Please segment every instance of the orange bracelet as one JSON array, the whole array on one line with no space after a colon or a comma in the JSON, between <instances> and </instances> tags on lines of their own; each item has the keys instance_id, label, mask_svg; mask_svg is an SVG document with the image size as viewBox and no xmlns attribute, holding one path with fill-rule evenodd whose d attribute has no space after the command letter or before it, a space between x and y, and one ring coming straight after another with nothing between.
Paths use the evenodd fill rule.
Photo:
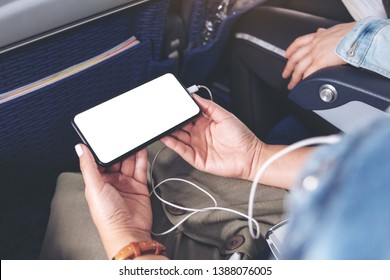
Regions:
<instances>
[{"instance_id":1,"label":"orange bracelet","mask_svg":"<svg viewBox=\"0 0 390 280\"><path fill-rule=\"evenodd\" d=\"M163 255L165 256L166 247L156 241L152 240L145 240L147 241L133 242L132 242L120 250L112 259L113 260L132 260L137 257L139 256L152 254L153 255Z\"/></svg>"}]
</instances>

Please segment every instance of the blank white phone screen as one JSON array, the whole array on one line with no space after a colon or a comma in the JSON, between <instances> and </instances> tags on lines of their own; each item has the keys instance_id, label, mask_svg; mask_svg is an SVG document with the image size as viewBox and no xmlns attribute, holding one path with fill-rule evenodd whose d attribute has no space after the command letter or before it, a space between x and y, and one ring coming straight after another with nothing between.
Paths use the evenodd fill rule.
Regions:
<instances>
[{"instance_id":1,"label":"blank white phone screen","mask_svg":"<svg viewBox=\"0 0 390 280\"><path fill-rule=\"evenodd\" d=\"M92 150L100 164L107 165L126 154L174 128L193 118L199 114L200 110L198 106L179 81L171 74L166 74L81 113L75 116L73 124L80 135Z\"/></svg>"}]
</instances>

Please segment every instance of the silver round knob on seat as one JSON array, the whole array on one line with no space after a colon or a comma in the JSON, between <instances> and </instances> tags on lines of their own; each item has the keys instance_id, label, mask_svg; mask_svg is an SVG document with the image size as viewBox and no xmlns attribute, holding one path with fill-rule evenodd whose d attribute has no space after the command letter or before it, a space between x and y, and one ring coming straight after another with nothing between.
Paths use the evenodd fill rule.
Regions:
<instances>
[{"instance_id":1,"label":"silver round knob on seat","mask_svg":"<svg viewBox=\"0 0 390 280\"><path fill-rule=\"evenodd\" d=\"M319 91L319 95L322 100L327 103L330 103L336 100L337 98L337 91L335 87L331 85L327 84L321 86Z\"/></svg>"}]
</instances>

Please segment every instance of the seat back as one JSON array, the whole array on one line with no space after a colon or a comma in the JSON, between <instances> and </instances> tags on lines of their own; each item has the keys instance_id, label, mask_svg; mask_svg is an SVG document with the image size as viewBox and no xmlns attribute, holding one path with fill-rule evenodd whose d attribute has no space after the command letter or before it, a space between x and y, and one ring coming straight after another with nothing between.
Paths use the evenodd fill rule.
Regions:
<instances>
[{"instance_id":1,"label":"seat back","mask_svg":"<svg viewBox=\"0 0 390 280\"><path fill-rule=\"evenodd\" d=\"M46 225L49 205L54 189L56 179L60 172L80 170L73 146L80 141L71 124L71 119L77 113L137 86L163 73L171 72L174 64L172 60L160 60L160 53L163 40L164 25L169 4L169 0L153 0L125 9L2 53L0 55L0 175L2 214L7 216L7 225L2 226L2 251L14 254L23 254L31 246L39 246ZM126 41L135 36L139 43L128 48L120 48ZM12 255L7 258L31 258L23 255ZM73 74L64 77L64 72ZM39 248L34 248L34 252L39 252ZM91 61L99 62L93 65ZM26 239L19 239L25 235Z\"/></svg>"}]
</instances>

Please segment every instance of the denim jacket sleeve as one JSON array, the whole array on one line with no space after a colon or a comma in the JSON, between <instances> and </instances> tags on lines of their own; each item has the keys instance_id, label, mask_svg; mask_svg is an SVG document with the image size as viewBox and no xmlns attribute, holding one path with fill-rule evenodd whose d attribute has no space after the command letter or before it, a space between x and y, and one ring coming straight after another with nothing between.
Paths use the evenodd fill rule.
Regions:
<instances>
[{"instance_id":1,"label":"denim jacket sleeve","mask_svg":"<svg viewBox=\"0 0 390 280\"><path fill-rule=\"evenodd\" d=\"M385 20L369 17L358 22L352 31L347 34L341 41L336 48L335 52L346 62L356 67L361 67L378 73L390 79L390 19Z\"/></svg>"}]
</instances>

